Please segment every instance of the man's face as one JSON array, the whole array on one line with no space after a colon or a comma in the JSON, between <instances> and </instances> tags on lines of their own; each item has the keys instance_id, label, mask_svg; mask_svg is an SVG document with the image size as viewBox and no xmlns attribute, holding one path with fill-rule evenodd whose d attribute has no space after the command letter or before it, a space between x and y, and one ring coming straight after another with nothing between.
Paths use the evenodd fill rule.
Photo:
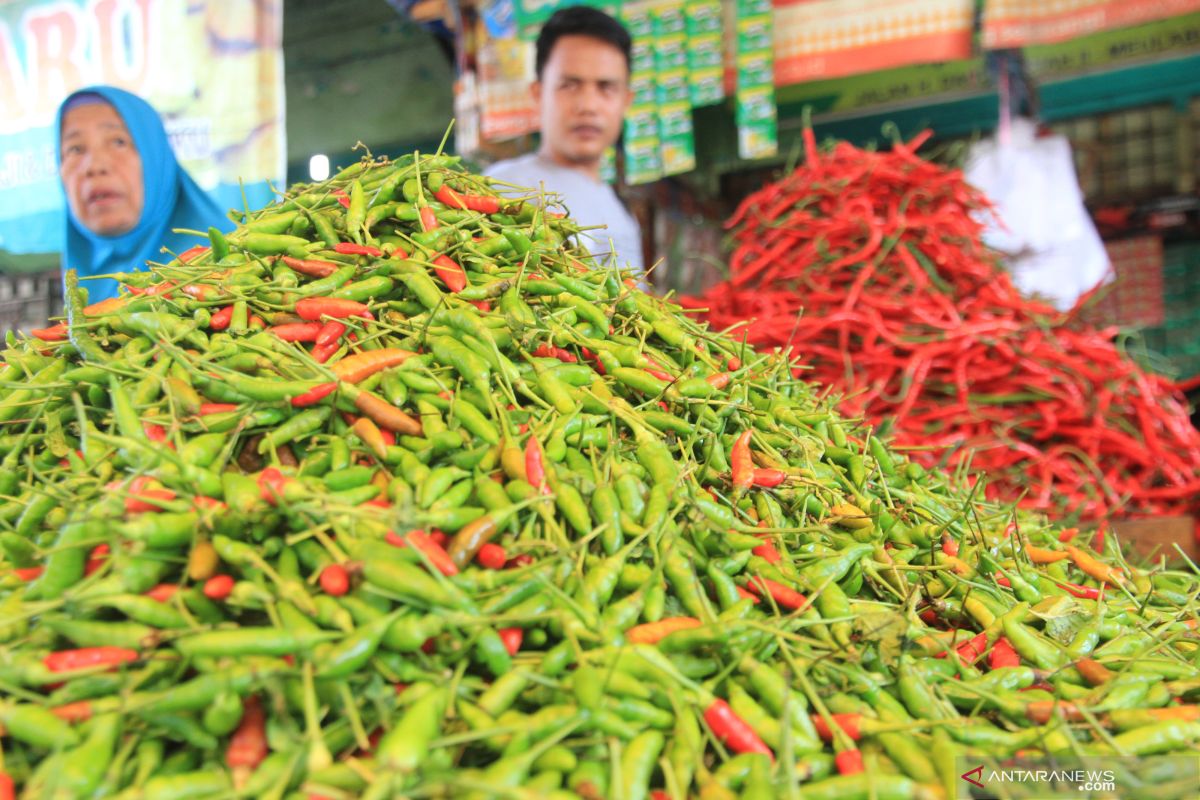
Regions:
<instances>
[{"instance_id":1,"label":"man's face","mask_svg":"<svg viewBox=\"0 0 1200 800\"><path fill-rule=\"evenodd\" d=\"M621 50L611 44L589 36L569 35L561 38L556 42L546 63L540 80L533 85L534 96L539 104L542 140L556 159L569 164L591 164L599 160L606 148L615 144L620 135L625 113L631 101L626 58Z\"/></svg>"},{"instance_id":2,"label":"man's face","mask_svg":"<svg viewBox=\"0 0 1200 800\"><path fill-rule=\"evenodd\" d=\"M62 124L60 173L70 207L77 220L91 231L104 236L119 236L131 230L137 225L143 209L144 197L142 162L124 121L109 103L90 103L71 108L64 114Z\"/></svg>"}]
</instances>

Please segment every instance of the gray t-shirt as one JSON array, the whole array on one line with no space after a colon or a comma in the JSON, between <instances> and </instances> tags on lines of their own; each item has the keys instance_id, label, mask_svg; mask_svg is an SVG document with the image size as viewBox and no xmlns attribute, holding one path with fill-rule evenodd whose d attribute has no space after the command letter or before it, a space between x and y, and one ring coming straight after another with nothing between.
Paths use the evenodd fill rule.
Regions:
<instances>
[{"instance_id":1,"label":"gray t-shirt","mask_svg":"<svg viewBox=\"0 0 1200 800\"><path fill-rule=\"evenodd\" d=\"M583 226L604 225L607 229L589 231L583 234L583 244L602 262L607 261L608 253L616 251L619 265L632 267L639 274L644 273L641 233L637 222L621 202L611 186L594 180L576 170L563 167L533 153L499 162L484 170L486 175L520 186L559 194L573 220ZM506 187L495 187L503 194L521 194Z\"/></svg>"}]
</instances>

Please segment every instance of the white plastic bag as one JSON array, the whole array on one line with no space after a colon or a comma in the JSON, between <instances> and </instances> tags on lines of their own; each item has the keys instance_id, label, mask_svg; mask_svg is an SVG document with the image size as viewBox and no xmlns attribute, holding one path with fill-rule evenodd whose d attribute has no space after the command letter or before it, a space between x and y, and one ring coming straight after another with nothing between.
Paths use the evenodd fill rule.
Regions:
<instances>
[{"instance_id":1,"label":"white plastic bag","mask_svg":"<svg viewBox=\"0 0 1200 800\"><path fill-rule=\"evenodd\" d=\"M995 204L1000 221L989 218L983 241L1004 254L1015 284L1025 293L1048 299L1058 310L1070 309L1080 296L1110 277L1111 269L1105 248L1085 207L1074 168L1070 144L1063 136L1037 137L1034 122L1017 118L1012 124L1010 140L1005 144L989 138L972 148L965 172L967 180L982 190Z\"/></svg>"}]
</instances>

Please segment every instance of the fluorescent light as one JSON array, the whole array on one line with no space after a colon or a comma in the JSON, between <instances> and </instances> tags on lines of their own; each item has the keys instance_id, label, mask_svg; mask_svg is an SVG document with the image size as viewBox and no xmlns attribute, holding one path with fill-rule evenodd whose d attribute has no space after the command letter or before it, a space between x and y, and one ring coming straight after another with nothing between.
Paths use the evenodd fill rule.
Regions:
<instances>
[{"instance_id":1,"label":"fluorescent light","mask_svg":"<svg viewBox=\"0 0 1200 800\"><path fill-rule=\"evenodd\" d=\"M317 154L310 157L309 168L310 177L312 181L318 182L326 180L329 176L330 172L330 163L328 157L323 154Z\"/></svg>"}]
</instances>

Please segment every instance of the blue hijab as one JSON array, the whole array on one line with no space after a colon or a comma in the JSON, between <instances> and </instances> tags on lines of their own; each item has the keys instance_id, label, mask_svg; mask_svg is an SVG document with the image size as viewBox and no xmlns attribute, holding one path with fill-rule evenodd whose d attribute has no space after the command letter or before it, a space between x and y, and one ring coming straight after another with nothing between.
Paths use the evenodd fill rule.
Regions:
<instances>
[{"instance_id":1,"label":"blue hijab","mask_svg":"<svg viewBox=\"0 0 1200 800\"><path fill-rule=\"evenodd\" d=\"M110 86L93 86L76 91L60 105L56 125L60 141L55 156L61 168L61 136L63 111L80 95L97 96L110 104L124 120L142 162L144 190L144 205L138 224L128 233L118 236L104 236L93 232L76 219L68 204L66 246L62 268L75 268L80 278L112 273L145 270L147 261L165 262L171 256L161 253L161 247L179 253L200 242L194 235L173 233L171 229L182 228L205 231L212 225L223 231L232 230L233 224L211 199L180 166L170 146L162 121L153 107L135 95ZM88 289L89 303L118 295L118 282L112 279L89 279L80 284Z\"/></svg>"}]
</instances>

